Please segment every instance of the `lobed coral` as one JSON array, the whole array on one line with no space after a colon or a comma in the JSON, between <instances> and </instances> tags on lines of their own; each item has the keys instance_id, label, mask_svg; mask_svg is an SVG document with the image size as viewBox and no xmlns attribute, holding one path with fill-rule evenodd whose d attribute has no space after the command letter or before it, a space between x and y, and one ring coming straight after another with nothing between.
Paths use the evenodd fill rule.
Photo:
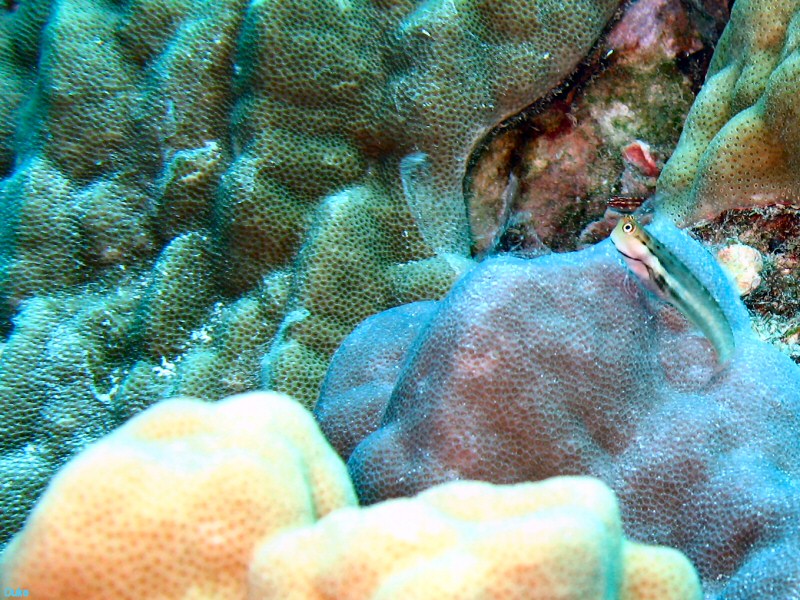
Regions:
<instances>
[{"instance_id":1,"label":"lobed coral","mask_svg":"<svg viewBox=\"0 0 800 600\"><path fill-rule=\"evenodd\" d=\"M699 579L688 559L675 550L633 544L622 538L618 505L611 490L592 478L563 478L542 483L503 487L474 482L450 484L413 498L363 510L355 506L355 494L343 463L324 439L310 414L297 401L277 393L248 393L210 404L192 399L172 399L151 407L68 462L53 480L25 526L0 556L0 583L4 588L54 600L74 598L137 598L147 594L167 598L323 598L414 597L459 598L498 595L509 598L554 598L687 599L700 597Z\"/></svg>"},{"instance_id":2,"label":"lobed coral","mask_svg":"<svg viewBox=\"0 0 800 600\"><path fill-rule=\"evenodd\" d=\"M800 369L778 350L753 338L747 313L722 271L703 248L660 215L650 229L698 275L723 308L735 332L737 351L728 365L717 365L711 344L670 307L640 290L608 241L581 252L525 260L506 256L484 261L459 282L443 301L394 309L365 321L335 355L315 412L327 437L345 458L362 502L412 494L435 484L463 478L505 483L537 480L560 475L590 474L607 482L619 495L625 532L635 541L669 545L683 550L698 568L710 598L789 597L796 593L795 543L799 486L797 428L800 418ZM409 334L385 341L374 332L406 328Z\"/></svg>"},{"instance_id":3,"label":"lobed coral","mask_svg":"<svg viewBox=\"0 0 800 600\"><path fill-rule=\"evenodd\" d=\"M555 478L541 483L500 486L475 482L457 482L435 487L412 499L393 500L365 509L345 509L333 512L313 526L291 530L274 537L256 550L250 573L251 598L343 599L387 598L504 598L551 599L689 600L702 598L698 576L684 556L675 550L634 544L622 538L617 504L611 490L593 478Z\"/></svg>"},{"instance_id":4,"label":"lobed coral","mask_svg":"<svg viewBox=\"0 0 800 600\"><path fill-rule=\"evenodd\" d=\"M290 392L308 405L314 402L331 353L348 332L364 317L399 303L442 295L468 264L469 233L461 191L463 168L477 135L542 95L570 73L594 42L617 7L618 0L577 0L565 13L559 1L497 2L478 0L411 2L304 0L206 2L198 0L106 2L33 0L0 12L0 331L5 339L0 374L0 407L8 421L2 440L0 472L29 472L0 488L0 503L10 517L0 527L0 539L12 534L51 473L74 451L157 400L180 394L216 398L262 386ZM405 191L399 173L408 154L421 156L418 168L404 169ZM56 438L42 422L56 424Z\"/></svg>"},{"instance_id":5,"label":"lobed coral","mask_svg":"<svg viewBox=\"0 0 800 600\"><path fill-rule=\"evenodd\" d=\"M124 3L32 0L0 13L0 328L0 471L1 539L14 533L51 475L70 455L156 401L178 393L213 398L263 385L291 392L312 405L332 351L361 319L394 304L438 297L469 267L470 232L460 189L467 159L483 132L556 86L585 55L618 4L611 0L579 0L567 12L554 0L500 3L481 0L410 2L299 0L206 2L134 0ZM471 273L449 300L401 308L364 325L353 341L372 327L370 344L347 343L330 374L318 415L351 464L365 498L405 492L462 474L496 480L537 479L562 472L599 474L620 493L626 530L636 539L682 547L698 565L712 595L739 597L792 595L795 475L796 371L745 333L745 318L718 278L710 278L736 324L741 350L730 371L716 374L706 342L690 334L668 309L652 319L650 299L612 286L624 280L604 247L577 257L548 258L525 267L513 260L489 261ZM659 182L658 208L686 223L728 207L791 200L796 194L792 128L780 125L795 115L796 4L740 0L677 152ZM15 570L22 555L39 562L35 530L53 500L46 500L3 560ZM493 399L464 406L476 383L480 396L508 384L512 410ZM647 566L657 556L632 552L614 560ZM192 593L204 575L193 572L174 580ZM521 304L532 310L523 326L512 317ZM541 269L554 285L548 287L527 277ZM651 326L639 337L629 323L647 319ZM377 327L395 331L394 341L373 336ZM241 593L241 582L223 578L222 588ZM581 323L593 332L568 336Z\"/></svg>"},{"instance_id":6,"label":"lobed coral","mask_svg":"<svg viewBox=\"0 0 800 600\"><path fill-rule=\"evenodd\" d=\"M679 222L686 224L713 217L727 209L796 202L800 192L799 168L800 136L797 99L800 94L800 54L798 47L800 5L797 1L745 0L734 3L729 25L723 33L709 69L707 79L688 116L681 138L658 183L658 204Z\"/></svg>"},{"instance_id":7,"label":"lobed coral","mask_svg":"<svg viewBox=\"0 0 800 600\"><path fill-rule=\"evenodd\" d=\"M294 400L275 393L249 393L211 404L189 399L173 399L151 407L70 461L56 476L24 527L0 557L0 581L5 589L26 589L33 598L133 598L155 594L164 598L244 598L247 592L247 573L253 548L264 538L286 528L309 524L337 508L355 504L355 495L343 464L325 441L310 415Z\"/></svg>"}]
</instances>

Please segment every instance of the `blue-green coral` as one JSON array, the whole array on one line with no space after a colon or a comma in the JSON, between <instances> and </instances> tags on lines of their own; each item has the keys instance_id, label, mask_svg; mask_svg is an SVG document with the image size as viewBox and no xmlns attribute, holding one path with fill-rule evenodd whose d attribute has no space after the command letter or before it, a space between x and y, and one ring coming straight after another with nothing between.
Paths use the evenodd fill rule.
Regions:
<instances>
[{"instance_id":1,"label":"blue-green coral","mask_svg":"<svg viewBox=\"0 0 800 600\"><path fill-rule=\"evenodd\" d=\"M411 299L442 296L469 259L439 256L419 231L400 188L399 163L404 156L421 150L431 162L430 190L440 199L437 229L463 239L468 235L460 185L470 147L482 132L543 94L569 74L597 38L618 4L617 0L576 0L565 12L560 1L496 2L488 0L402 1L275 0L271 1L133 0L125 2L31 0L0 14L0 330L5 335L0 366L2 539L14 532L50 475L70 454L156 400L179 393L214 398L268 384L312 404L331 353L354 325L369 314Z\"/></svg>"}]
</instances>

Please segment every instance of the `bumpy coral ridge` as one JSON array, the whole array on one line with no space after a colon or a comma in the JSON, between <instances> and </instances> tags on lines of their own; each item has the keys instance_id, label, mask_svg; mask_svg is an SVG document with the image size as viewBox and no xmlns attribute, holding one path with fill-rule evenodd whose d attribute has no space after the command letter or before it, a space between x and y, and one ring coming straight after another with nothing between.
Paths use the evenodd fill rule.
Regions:
<instances>
[{"instance_id":1,"label":"bumpy coral ridge","mask_svg":"<svg viewBox=\"0 0 800 600\"><path fill-rule=\"evenodd\" d=\"M463 598L467 597L546 598L694 599L701 597L697 572L679 551L633 544L623 539L618 506L612 491L594 478L562 478L536 484L503 486L474 482L448 484L411 500L392 501L378 507L359 509L344 465L328 444L311 416L299 403L281 394L259 392L230 397L213 405L193 399L172 399L152 407L75 457L55 477L24 528L0 556L0 584L7 590L25 590L31 596L53 599L136 598L154 593L163 598L298 598Z\"/></svg>"},{"instance_id":2,"label":"bumpy coral ridge","mask_svg":"<svg viewBox=\"0 0 800 600\"><path fill-rule=\"evenodd\" d=\"M800 3L796 0L737 0L733 7L730 21L721 38L708 72L707 79L687 119L681 139L658 182L658 194L662 207L680 222L689 223L715 216L726 209L749 207L783 202L796 203L800 193L800 103Z\"/></svg>"},{"instance_id":3,"label":"bumpy coral ridge","mask_svg":"<svg viewBox=\"0 0 800 600\"><path fill-rule=\"evenodd\" d=\"M692 600L702 598L697 573L684 556L675 550L640 545L623 540L617 504L612 492L595 478L555 478L544 482L503 486L474 482L457 482L435 487L412 499L392 500L364 509L344 509L332 513L313 526L297 529L275 537L256 551L250 574L251 598L360 600L367 598L463 599L467 598L546 599Z\"/></svg>"},{"instance_id":4,"label":"bumpy coral ridge","mask_svg":"<svg viewBox=\"0 0 800 600\"><path fill-rule=\"evenodd\" d=\"M164 598L194 598L239 599L246 596L246 575L254 546L264 538L286 528L310 524L334 509L355 504L355 496L345 468L319 431L311 416L296 401L275 393L249 393L211 404L189 399L168 400L150 408L70 461L55 477L24 528L10 544L0 559L0 581L5 589L26 589L32 597L55 599L139 598L154 594Z\"/></svg>"},{"instance_id":5,"label":"bumpy coral ridge","mask_svg":"<svg viewBox=\"0 0 800 600\"><path fill-rule=\"evenodd\" d=\"M331 354L347 333L366 316L401 302L442 295L466 265L469 234L460 185L470 146L487 127L545 93L573 69L593 43L618 4L618 0L575 0L565 12L560 1L500 2L477 0L410 2L311 0L252 1L134 0L127 2L30 0L0 9L0 332L6 338L0 372L0 408L4 416L0 472L5 473L0 499L7 517L0 526L0 542L14 532L51 473L69 454L159 399L185 394L215 399L261 385L289 392L311 405ZM425 177L415 183L417 208L409 207L398 175L403 156L424 153Z\"/></svg>"}]
</instances>

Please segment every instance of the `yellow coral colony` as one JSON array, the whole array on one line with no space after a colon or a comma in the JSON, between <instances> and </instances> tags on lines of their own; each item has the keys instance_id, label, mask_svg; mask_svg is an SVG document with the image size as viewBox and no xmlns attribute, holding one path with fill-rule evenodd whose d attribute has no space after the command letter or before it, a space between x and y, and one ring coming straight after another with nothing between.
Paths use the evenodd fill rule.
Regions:
<instances>
[{"instance_id":1,"label":"yellow coral colony","mask_svg":"<svg viewBox=\"0 0 800 600\"><path fill-rule=\"evenodd\" d=\"M566 477L507 486L476 482L455 482L438 486L410 499L397 499L359 510L344 465L325 440L310 415L298 402L279 394L259 392L235 396L215 404L186 399L169 400L152 407L72 460L55 478L27 522L0 559L0 585L27 590L31 597L52 600L121 600L153 597L170 600L430 598L460 600L467 598L544 599L696 600L702 597L697 573L684 555L675 550L631 543L623 538L618 506L612 491L596 478Z\"/></svg>"},{"instance_id":2,"label":"yellow coral colony","mask_svg":"<svg viewBox=\"0 0 800 600\"><path fill-rule=\"evenodd\" d=\"M469 599L473 598L573 600L606 599L644 600L699 599L701 594L697 573L687 559L677 550L640 545L623 540L617 503L611 490L597 479L586 477L560 477L541 482L502 486L476 482L455 482L437 486L412 499L390 500L369 508L337 510L314 526L288 531L257 549L251 571L251 598L270 599L358 600L363 599Z\"/></svg>"},{"instance_id":3,"label":"yellow coral colony","mask_svg":"<svg viewBox=\"0 0 800 600\"><path fill-rule=\"evenodd\" d=\"M214 405L187 399L169 400L156 405L84 451L59 472L19 533L1 557L0 578L3 586L28 589L31 598L97 600L138 598L235 600L246 596L246 575L253 547L259 540L287 527L309 524L335 508L356 504L355 495L343 464L324 439L310 414L288 397L271 393L254 393L231 397Z\"/></svg>"}]
</instances>

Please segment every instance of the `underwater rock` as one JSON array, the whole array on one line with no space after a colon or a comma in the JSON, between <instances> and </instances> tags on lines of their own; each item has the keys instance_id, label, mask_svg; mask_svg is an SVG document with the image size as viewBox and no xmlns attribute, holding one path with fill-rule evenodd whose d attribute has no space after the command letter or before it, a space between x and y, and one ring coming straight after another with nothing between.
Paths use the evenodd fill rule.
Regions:
<instances>
[{"instance_id":1,"label":"underwater rock","mask_svg":"<svg viewBox=\"0 0 800 600\"><path fill-rule=\"evenodd\" d=\"M742 244L729 244L722 248L716 253L716 257L731 275L740 295L744 296L749 294L759 286L761 282L760 272L763 268L763 260L760 253L755 248Z\"/></svg>"},{"instance_id":2,"label":"underwater rock","mask_svg":"<svg viewBox=\"0 0 800 600\"><path fill-rule=\"evenodd\" d=\"M760 284L742 299L752 313L754 329L760 338L773 344L800 364L800 341L795 334L800 330L800 209L786 204L748 209L734 209L724 211L713 220L702 222L691 228L692 233L712 248L722 248L733 240L756 249L763 259L763 268L759 271Z\"/></svg>"}]
</instances>

